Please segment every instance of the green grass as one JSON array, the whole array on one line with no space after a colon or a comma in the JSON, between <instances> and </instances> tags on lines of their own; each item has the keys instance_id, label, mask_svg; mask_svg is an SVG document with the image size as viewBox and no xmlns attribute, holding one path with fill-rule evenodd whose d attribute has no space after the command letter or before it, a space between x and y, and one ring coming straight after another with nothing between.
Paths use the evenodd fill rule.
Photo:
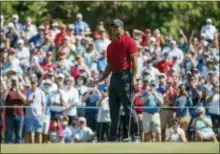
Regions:
<instances>
[{"instance_id":1,"label":"green grass","mask_svg":"<svg viewBox=\"0 0 220 154\"><path fill-rule=\"evenodd\" d=\"M87 144L81 143L79 144L35 144L29 145L31 144L15 145L8 145L2 144L1 147L1 153L201 153L219 153L219 143L138 143L140 144L134 143L113 143Z\"/></svg>"}]
</instances>

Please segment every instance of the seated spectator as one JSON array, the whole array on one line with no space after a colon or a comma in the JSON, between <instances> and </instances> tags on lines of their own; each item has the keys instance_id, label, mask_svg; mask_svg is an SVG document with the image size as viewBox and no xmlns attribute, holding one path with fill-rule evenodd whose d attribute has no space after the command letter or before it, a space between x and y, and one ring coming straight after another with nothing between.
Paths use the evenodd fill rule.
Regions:
<instances>
[{"instance_id":1,"label":"seated spectator","mask_svg":"<svg viewBox=\"0 0 220 154\"><path fill-rule=\"evenodd\" d=\"M71 143L72 141L72 132L70 128L68 127L69 119L67 116L62 117L62 118L61 122L62 121L63 135L63 142L66 143Z\"/></svg>"},{"instance_id":2,"label":"seated spectator","mask_svg":"<svg viewBox=\"0 0 220 154\"><path fill-rule=\"evenodd\" d=\"M217 138L216 138L215 134L212 129L212 122L210 117L209 119L209 117L205 115L205 108L201 107L198 107L197 110L197 117L193 120L192 124L192 128L195 129L195 134L196 132L195 136L197 141L211 140L212 141L217 142Z\"/></svg>"},{"instance_id":3,"label":"seated spectator","mask_svg":"<svg viewBox=\"0 0 220 154\"><path fill-rule=\"evenodd\" d=\"M70 123L71 123L69 127L69 128L71 131L72 137L71 142L76 142L77 141L75 137L80 133L80 130L79 125L80 127L79 122L79 117L75 116L74 116L71 121Z\"/></svg>"},{"instance_id":4,"label":"seated spectator","mask_svg":"<svg viewBox=\"0 0 220 154\"><path fill-rule=\"evenodd\" d=\"M64 137L63 134L63 130L62 126L60 122L56 117L52 117L50 124L49 133L49 139L50 143L60 143L62 142Z\"/></svg>"},{"instance_id":5,"label":"seated spectator","mask_svg":"<svg viewBox=\"0 0 220 154\"><path fill-rule=\"evenodd\" d=\"M180 124L178 119L176 118L174 118L172 122L172 127L170 127L170 128L166 130L166 136L165 141L172 142L187 142L187 141L184 130L180 127Z\"/></svg>"},{"instance_id":6,"label":"seated spectator","mask_svg":"<svg viewBox=\"0 0 220 154\"><path fill-rule=\"evenodd\" d=\"M75 136L75 141L78 142L89 142L93 140L94 136L94 134L92 130L88 127L87 126L86 119L83 117L79 117L79 124L80 128L79 126L80 130L78 135L77 133Z\"/></svg>"}]
</instances>

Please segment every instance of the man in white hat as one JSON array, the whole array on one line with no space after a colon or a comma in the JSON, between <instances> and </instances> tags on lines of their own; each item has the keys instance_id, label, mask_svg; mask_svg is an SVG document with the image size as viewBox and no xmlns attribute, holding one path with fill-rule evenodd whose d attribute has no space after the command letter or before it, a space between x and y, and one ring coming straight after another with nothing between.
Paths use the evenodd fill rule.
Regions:
<instances>
[{"instance_id":1,"label":"man in white hat","mask_svg":"<svg viewBox=\"0 0 220 154\"><path fill-rule=\"evenodd\" d=\"M13 23L15 28L19 33L23 30L23 26L19 21L19 16L16 14L15 13L12 17L12 23Z\"/></svg>"},{"instance_id":2,"label":"man in white hat","mask_svg":"<svg viewBox=\"0 0 220 154\"><path fill-rule=\"evenodd\" d=\"M91 34L90 28L88 24L84 21L83 20L83 15L80 13L79 12L76 16L77 21L76 21L73 23L75 27L75 35L84 35L82 34L87 35Z\"/></svg>"},{"instance_id":3,"label":"man in white hat","mask_svg":"<svg viewBox=\"0 0 220 154\"><path fill-rule=\"evenodd\" d=\"M25 25L21 33L21 37L26 41L27 41L31 38L37 34L37 30L36 26L32 24L32 21L30 17L27 17L25 20Z\"/></svg>"},{"instance_id":4,"label":"man in white hat","mask_svg":"<svg viewBox=\"0 0 220 154\"><path fill-rule=\"evenodd\" d=\"M20 36L19 32L15 29L14 24L11 22L9 22L7 26L7 31L6 36L9 40L10 38L10 44L12 48L15 48L16 42Z\"/></svg>"},{"instance_id":5,"label":"man in white hat","mask_svg":"<svg viewBox=\"0 0 220 154\"><path fill-rule=\"evenodd\" d=\"M171 61L172 61L175 56L177 58L177 62L178 64L182 64L182 63L184 59L183 51L179 49L175 40L172 40L170 43L171 50L169 51L169 55L168 56Z\"/></svg>"},{"instance_id":6,"label":"man in white hat","mask_svg":"<svg viewBox=\"0 0 220 154\"><path fill-rule=\"evenodd\" d=\"M201 31L200 29L200 34L205 34L205 39L211 41L209 40L213 40L215 35L217 34L217 30L215 26L213 25L212 24L212 19L208 18L206 20L206 25L202 26Z\"/></svg>"},{"instance_id":7,"label":"man in white hat","mask_svg":"<svg viewBox=\"0 0 220 154\"><path fill-rule=\"evenodd\" d=\"M55 39L56 36L59 32L60 34L59 25L57 22L53 22L52 25L52 29L51 30L52 34L52 38Z\"/></svg>"}]
</instances>

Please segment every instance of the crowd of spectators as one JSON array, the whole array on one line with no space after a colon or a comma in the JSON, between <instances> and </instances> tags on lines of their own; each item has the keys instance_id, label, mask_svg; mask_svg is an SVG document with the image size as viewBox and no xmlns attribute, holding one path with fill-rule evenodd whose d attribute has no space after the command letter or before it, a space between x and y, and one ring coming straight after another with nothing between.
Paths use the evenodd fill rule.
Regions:
<instances>
[{"instance_id":1,"label":"crowd of spectators","mask_svg":"<svg viewBox=\"0 0 220 154\"><path fill-rule=\"evenodd\" d=\"M108 140L111 123L108 99L108 90L109 78L99 85L94 85L92 81L100 77L106 66L106 50L112 40L103 22L99 22L93 31L87 22L83 20L82 14L78 13L74 22L68 24L58 23L54 21L47 21L37 26L33 23L31 18L27 17L24 23L20 22L19 16L15 14L6 22L1 14L1 36L0 55L1 85L1 106L0 110L1 116L0 121L2 142L7 143L58 143L87 142L104 142ZM139 79L134 90L133 101L138 116L141 141L170 142L205 141L211 140L216 142L220 136L219 99L220 90L219 77L219 33L209 17L203 27L196 27L200 32L198 36L191 35L188 39L181 28L177 33L179 37L176 41L170 34L161 34L159 29L147 29L143 30L135 29L130 33L125 32L135 40L138 49L138 55ZM124 141L129 136L128 129L124 124L124 112L122 107L120 116L119 138Z\"/></svg>"}]
</instances>

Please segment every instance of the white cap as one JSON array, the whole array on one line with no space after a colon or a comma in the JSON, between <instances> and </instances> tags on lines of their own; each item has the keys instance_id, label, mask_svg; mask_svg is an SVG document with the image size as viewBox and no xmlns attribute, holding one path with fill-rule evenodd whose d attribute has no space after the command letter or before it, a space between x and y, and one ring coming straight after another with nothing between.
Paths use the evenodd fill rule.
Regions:
<instances>
[{"instance_id":1,"label":"white cap","mask_svg":"<svg viewBox=\"0 0 220 154\"><path fill-rule=\"evenodd\" d=\"M207 23L212 23L212 19L208 18L206 20Z\"/></svg>"},{"instance_id":2,"label":"white cap","mask_svg":"<svg viewBox=\"0 0 220 154\"><path fill-rule=\"evenodd\" d=\"M64 79L65 78L64 74L60 73L57 75L57 78L61 78Z\"/></svg>"},{"instance_id":3,"label":"white cap","mask_svg":"<svg viewBox=\"0 0 220 154\"><path fill-rule=\"evenodd\" d=\"M14 19L18 20L19 18L20 17L16 14L15 14L11 17Z\"/></svg>"},{"instance_id":4,"label":"white cap","mask_svg":"<svg viewBox=\"0 0 220 154\"><path fill-rule=\"evenodd\" d=\"M39 58L37 56L33 56L32 59L32 64L34 62L39 63Z\"/></svg>"},{"instance_id":5,"label":"white cap","mask_svg":"<svg viewBox=\"0 0 220 154\"><path fill-rule=\"evenodd\" d=\"M200 112L205 113L205 108L200 106L201 107L198 107L196 111L198 112L196 113L202 113Z\"/></svg>"},{"instance_id":6,"label":"white cap","mask_svg":"<svg viewBox=\"0 0 220 154\"><path fill-rule=\"evenodd\" d=\"M37 28L40 29L44 29L44 27L45 26L41 25Z\"/></svg>"},{"instance_id":7,"label":"white cap","mask_svg":"<svg viewBox=\"0 0 220 154\"><path fill-rule=\"evenodd\" d=\"M82 14L81 13L77 13L76 18L83 18Z\"/></svg>"},{"instance_id":8,"label":"white cap","mask_svg":"<svg viewBox=\"0 0 220 154\"><path fill-rule=\"evenodd\" d=\"M64 39L65 40L70 40L70 37L69 36L65 36Z\"/></svg>"},{"instance_id":9,"label":"white cap","mask_svg":"<svg viewBox=\"0 0 220 154\"><path fill-rule=\"evenodd\" d=\"M173 40L169 43L176 45L176 41L174 40Z\"/></svg>"},{"instance_id":10,"label":"white cap","mask_svg":"<svg viewBox=\"0 0 220 154\"><path fill-rule=\"evenodd\" d=\"M87 122L85 121L87 120L83 117L79 117L79 121Z\"/></svg>"},{"instance_id":11,"label":"white cap","mask_svg":"<svg viewBox=\"0 0 220 154\"><path fill-rule=\"evenodd\" d=\"M51 25L54 26L58 26L60 25L56 22L55 22Z\"/></svg>"},{"instance_id":12,"label":"white cap","mask_svg":"<svg viewBox=\"0 0 220 154\"><path fill-rule=\"evenodd\" d=\"M13 28L14 26L14 24L10 22L8 25L8 28Z\"/></svg>"},{"instance_id":13,"label":"white cap","mask_svg":"<svg viewBox=\"0 0 220 154\"><path fill-rule=\"evenodd\" d=\"M19 39L17 42L17 44L24 44L24 40L23 39Z\"/></svg>"},{"instance_id":14,"label":"white cap","mask_svg":"<svg viewBox=\"0 0 220 154\"><path fill-rule=\"evenodd\" d=\"M52 85L52 81L50 79L46 79L43 83L45 86L45 84Z\"/></svg>"},{"instance_id":15,"label":"white cap","mask_svg":"<svg viewBox=\"0 0 220 154\"><path fill-rule=\"evenodd\" d=\"M150 41L155 42L156 42L156 40L153 36L152 38L151 36Z\"/></svg>"},{"instance_id":16,"label":"white cap","mask_svg":"<svg viewBox=\"0 0 220 154\"><path fill-rule=\"evenodd\" d=\"M206 37L206 34L205 33L201 33L200 37L201 36L202 37Z\"/></svg>"},{"instance_id":17,"label":"white cap","mask_svg":"<svg viewBox=\"0 0 220 154\"><path fill-rule=\"evenodd\" d=\"M14 76L11 76L11 80L19 81L18 80L18 79L16 75L12 75Z\"/></svg>"}]
</instances>

